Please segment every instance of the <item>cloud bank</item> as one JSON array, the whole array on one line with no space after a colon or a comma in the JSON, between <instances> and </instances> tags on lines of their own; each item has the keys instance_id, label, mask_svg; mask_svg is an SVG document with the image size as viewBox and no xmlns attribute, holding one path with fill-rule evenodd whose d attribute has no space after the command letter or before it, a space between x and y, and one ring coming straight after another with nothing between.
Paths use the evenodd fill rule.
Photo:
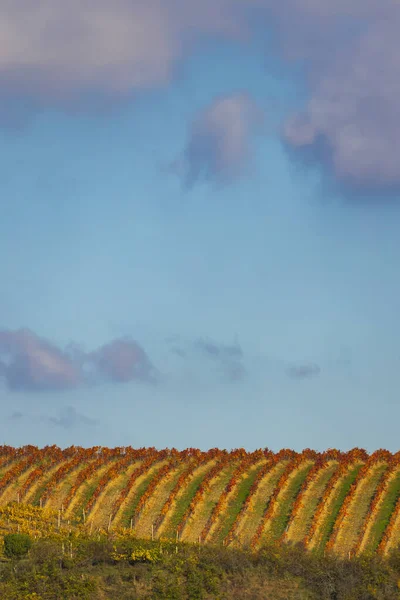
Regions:
<instances>
[{"instance_id":1,"label":"cloud bank","mask_svg":"<svg viewBox=\"0 0 400 600\"><path fill-rule=\"evenodd\" d=\"M277 49L288 63L297 64L302 68L310 98L304 107L286 119L282 132L284 142L300 159L305 157L326 166L337 180L354 189L367 190L394 190L400 186L400 121L398 117L400 94L400 61L399 56L400 4L394 0L337 0L288 0L278 3L271 0L138 0L95 0L63 2L59 0L2 0L0 7L0 37L2 41L0 60L0 120L8 123L16 110L51 106L74 109L83 105L93 111L102 102L106 105L131 98L137 91L168 85L172 80L178 66L194 45L207 38L242 40L259 39L272 31L277 42ZM243 122L243 102L226 99L207 109L193 125L185 152L188 181L234 170L247 145L246 118ZM232 133L227 132L235 110L239 121Z\"/></svg>"},{"instance_id":2,"label":"cloud bank","mask_svg":"<svg viewBox=\"0 0 400 600\"><path fill-rule=\"evenodd\" d=\"M0 376L11 391L59 391L73 389L85 385L100 383L104 381L119 382L137 381L152 382L156 380L157 372L147 355L137 342L128 338L114 340L91 353L86 353L74 345L62 349L40 337L28 329L23 329L16 331L0 331Z\"/></svg>"}]
</instances>

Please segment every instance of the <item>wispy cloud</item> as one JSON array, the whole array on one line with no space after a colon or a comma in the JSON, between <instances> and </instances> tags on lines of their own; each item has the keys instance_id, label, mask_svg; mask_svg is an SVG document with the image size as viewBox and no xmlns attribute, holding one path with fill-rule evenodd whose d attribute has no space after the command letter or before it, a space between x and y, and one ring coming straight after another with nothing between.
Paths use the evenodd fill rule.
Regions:
<instances>
[{"instance_id":1,"label":"wispy cloud","mask_svg":"<svg viewBox=\"0 0 400 600\"><path fill-rule=\"evenodd\" d=\"M72 406L65 406L59 410L58 416L30 414L17 410L12 413L7 419L15 423L31 423L35 422L40 423L46 423L47 425L59 427L66 429L72 429L81 426L94 426L99 423L98 419L91 418L81 413L75 408Z\"/></svg>"},{"instance_id":2,"label":"wispy cloud","mask_svg":"<svg viewBox=\"0 0 400 600\"><path fill-rule=\"evenodd\" d=\"M42 417L42 420L50 424L67 429L71 429L81 425L88 426L93 426L97 424L98 420L86 416L78 412L73 406L68 406L60 411L60 417L47 416L49 417Z\"/></svg>"},{"instance_id":3,"label":"wispy cloud","mask_svg":"<svg viewBox=\"0 0 400 600\"><path fill-rule=\"evenodd\" d=\"M300 364L292 365L287 368L286 372L288 376L294 379L308 379L313 378L319 375L321 371L320 367L316 364L312 363L302 363Z\"/></svg>"},{"instance_id":4,"label":"wispy cloud","mask_svg":"<svg viewBox=\"0 0 400 600\"><path fill-rule=\"evenodd\" d=\"M173 169L182 176L186 185L190 186L200 179L213 180L221 182L228 182L242 175L248 163L251 153L251 138L259 130L263 120L263 114L258 105L245 92L239 92L219 97L197 115L190 127L187 142L182 155L172 165Z\"/></svg>"},{"instance_id":5,"label":"wispy cloud","mask_svg":"<svg viewBox=\"0 0 400 600\"><path fill-rule=\"evenodd\" d=\"M225 344L217 342L208 338L199 338L187 341L181 340L174 338L170 348L171 352L177 355L190 364L197 370L202 370L212 365L219 375L224 381L235 382L242 380L247 374L246 368L244 364L244 356L242 348L238 342L231 344Z\"/></svg>"}]
</instances>

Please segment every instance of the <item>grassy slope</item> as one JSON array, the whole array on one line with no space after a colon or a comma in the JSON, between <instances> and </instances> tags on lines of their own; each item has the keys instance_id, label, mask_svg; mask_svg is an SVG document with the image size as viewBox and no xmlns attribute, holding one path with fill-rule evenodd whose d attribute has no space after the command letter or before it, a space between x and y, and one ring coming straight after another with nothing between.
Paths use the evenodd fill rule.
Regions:
<instances>
[{"instance_id":1,"label":"grassy slope","mask_svg":"<svg viewBox=\"0 0 400 600\"><path fill-rule=\"evenodd\" d=\"M392 550L397 546L400 544L400 512L398 512L396 516L390 537L387 543L383 553L386 554Z\"/></svg>"},{"instance_id":2,"label":"grassy slope","mask_svg":"<svg viewBox=\"0 0 400 600\"><path fill-rule=\"evenodd\" d=\"M234 546L249 546L258 526L270 497L273 492L278 481L287 464L287 461L281 461L270 470L264 477L251 499L249 507L243 515L236 530L236 536L230 545Z\"/></svg>"},{"instance_id":3,"label":"grassy slope","mask_svg":"<svg viewBox=\"0 0 400 600\"><path fill-rule=\"evenodd\" d=\"M181 521L184 514L207 472L215 465L217 459L212 459L205 464L198 467L193 473L190 479L180 492L172 505L158 531L158 537L169 539L175 539L176 531L178 526Z\"/></svg>"},{"instance_id":4,"label":"grassy slope","mask_svg":"<svg viewBox=\"0 0 400 600\"><path fill-rule=\"evenodd\" d=\"M94 462L95 458L91 459L81 463L74 469L63 478L52 490L46 502L46 506L53 509L58 509L62 507L67 496L76 479L81 471L86 468L89 463ZM39 498L35 498L35 504L39 504Z\"/></svg>"},{"instance_id":5,"label":"grassy slope","mask_svg":"<svg viewBox=\"0 0 400 600\"><path fill-rule=\"evenodd\" d=\"M237 466L238 462L231 462L229 466L224 468L209 484L209 488L202 498L197 504L193 513L187 522L182 532L181 537L181 541L195 542L197 541L212 512L214 507L217 503L225 487L229 481L233 472Z\"/></svg>"},{"instance_id":6,"label":"grassy slope","mask_svg":"<svg viewBox=\"0 0 400 600\"><path fill-rule=\"evenodd\" d=\"M261 520L278 480L288 461L283 461L272 467L260 482L245 512L241 516L240 511L260 468L266 459L262 459L240 477L227 497L220 513L208 533L206 541L213 544L222 545L239 513L241 517L232 546L249 545ZM373 495L387 465L380 463L374 465L360 483L340 527L333 550L345 556L352 549L365 522ZM279 493L272 517L266 524L260 540L261 545L270 539L279 539L288 524L292 507L312 463L304 464L291 474ZM331 534L342 504L361 466L359 463L351 465L338 482L324 505L316 533L309 546L311 550L322 551ZM301 541L307 533L320 498L337 465L333 463L312 479L302 498L301 508L288 529L285 539L292 544ZM238 463L230 463L215 477L183 529L180 539L196 542ZM400 493L400 465L388 482L385 493L369 521L359 552L375 552ZM151 529L179 476L188 466L187 460L161 479L136 518L135 533L140 537L150 537ZM157 533L156 538L175 539L176 529L205 475L218 459L214 459L197 468L179 492ZM125 471L109 482L99 496L86 521L95 528L106 528L113 503L139 463L130 463ZM168 460L157 462L138 479L119 510L113 523L113 529L122 526L128 527L136 506L156 473ZM96 470L94 474L80 486L63 516L63 522L82 518L82 509L95 490L101 477L117 459L113 458ZM94 459L88 459L68 474L49 498L47 505L58 510L79 473ZM50 478L65 461L61 461L46 470L29 488L24 500L36 505ZM13 479L0 494L0 506L16 500L18 490L38 465L34 464ZM392 549L400 540L400 513L386 549ZM0 460L0 478L27 456L21 456L7 464Z\"/></svg>"},{"instance_id":7,"label":"grassy slope","mask_svg":"<svg viewBox=\"0 0 400 600\"><path fill-rule=\"evenodd\" d=\"M67 463L68 459L64 459L49 467L41 477L32 483L28 489L24 498L24 503L29 503L35 505L39 505L41 495L46 485L50 478L58 469L63 463Z\"/></svg>"},{"instance_id":8,"label":"grassy slope","mask_svg":"<svg viewBox=\"0 0 400 600\"><path fill-rule=\"evenodd\" d=\"M400 494L400 465L394 473L388 485L386 492L380 503L376 508L375 512L367 529L360 547L360 552L375 552L377 548L389 521L397 500ZM396 541L399 543L400 539Z\"/></svg>"},{"instance_id":9,"label":"grassy slope","mask_svg":"<svg viewBox=\"0 0 400 600\"><path fill-rule=\"evenodd\" d=\"M0 504L5 505L10 502L16 501L18 497L18 491L38 465L34 464L31 466L17 477L13 479L11 483L4 489L0 495Z\"/></svg>"},{"instance_id":10,"label":"grassy slope","mask_svg":"<svg viewBox=\"0 0 400 600\"><path fill-rule=\"evenodd\" d=\"M347 514L343 522L340 527L334 546L334 551L344 556L352 549L357 539L357 535L367 514L368 509L374 492L387 467L386 463L379 463L372 466L366 475L358 484L352 500L349 505Z\"/></svg>"},{"instance_id":11,"label":"grassy slope","mask_svg":"<svg viewBox=\"0 0 400 600\"><path fill-rule=\"evenodd\" d=\"M333 490L326 504L317 530L309 545L309 548L318 551L322 551L324 548L331 534L337 517L344 499L349 491L358 473L362 466L362 463L351 465L349 469L339 480Z\"/></svg>"},{"instance_id":12,"label":"grassy slope","mask_svg":"<svg viewBox=\"0 0 400 600\"><path fill-rule=\"evenodd\" d=\"M139 465L141 461L134 461L128 466L127 466L125 471L110 481L102 491L89 514L87 521L88 525L97 528L107 528L109 521L109 517L112 511L112 508L114 501L120 490L124 488L131 474Z\"/></svg>"},{"instance_id":13,"label":"grassy slope","mask_svg":"<svg viewBox=\"0 0 400 600\"><path fill-rule=\"evenodd\" d=\"M82 508L83 508L97 486L99 480L102 476L110 467L111 461L108 461L107 463L97 468L92 475L79 486L64 513L64 518L73 520L82 518ZM112 459L110 460L114 461L117 459Z\"/></svg>"},{"instance_id":14,"label":"grassy slope","mask_svg":"<svg viewBox=\"0 0 400 600\"><path fill-rule=\"evenodd\" d=\"M296 543L302 541L305 537L310 528L313 516L317 506L322 496L324 490L330 479L338 467L338 462L332 461L326 468L322 468L314 479L310 484L305 492L303 497L302 506L293 520L288 529L286 538L289 543Z\"/></svg>"},{"instance_id":15,"label":"grassy slope","mask_svg":"<svg viewBox=\"0 0 400 600\"><path fill-rule=\"evenodd\" d=\"M3 506L9 502L17 500L18 488L23 481L28 477L27 472L30 472L30 469L22 472L20 476L12 479L4 489L0 491L0 505ZM13 459L9 463L7 460L3 463L2 461L2 466L0 478L0 484L1 482L1 478L14 468L18 463L23 463L26 457L22 455Z\"/></svg>"},{"instance_id":16,"label":"grassy slope","mask_svg":"<svg viewBox=\"0 0 400 600\"><path fill-rule=\"evenodd\" d=\"M227 536L249 493L252 485L259 471L265 463L265 459L252 466L244 473L237 483L228 497L225 509L220 515L214 527L210 530L210 534L207 540L209 543L222 544Z\"/></svg>"},{"instance_id":17,"label":"grassy slope","mask_svg":"<svg viewBox=\"0 0 400 600\"><path fill-rule=\"evenodd\" d=\"M148 537L152 527L162 508L181 473L188 467L186 462L167 474L158 484L152 495L146 503L136 524L135 531L139 537ZM158 530L155 535L158 537Z\"/></svg>"},{"instance_id":18,"label":"grassy slope","mask_svg":"<svg viewBox=\"0 0 400 600\"><path fill-rule=\"evenodd\" d=\"M162 460L155 463L142 475L138 477L116 514L113 523L113 527L121 526L126 527L130 526L131 519L135 517L135 509L141 497L145 492L152 479L158 471L163 466L169 461L165 460Z\"/></svg>"},{"instance_id":19,"label":"grassy slope","mask_svg":"<svg viewBox=\"0 0 400 600\"><path fill-rule=\"evenodd\" d=\"M260 545L268 541L279 539L284 532L290 517L291 509L303 482L313 465L312 461L305 461L296 468L289 476L286 482L282 487L277 498L277 503L276 508L272 516L265 525L264 531L260 539Z\"/></svg>"}]
</instances>

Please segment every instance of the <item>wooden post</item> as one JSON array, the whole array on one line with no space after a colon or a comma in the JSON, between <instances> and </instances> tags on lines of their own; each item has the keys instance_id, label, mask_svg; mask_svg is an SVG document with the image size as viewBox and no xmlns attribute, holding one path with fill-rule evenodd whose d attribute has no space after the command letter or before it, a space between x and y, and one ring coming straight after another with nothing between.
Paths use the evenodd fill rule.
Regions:
<instances>
[{"instance_id":1,"label":"wooden post","mask_svg":"<svg viewBox=\"0 0 400 600\"><path fill-rule=\"evenodd\" d=\"M154 540L154 525L152 522L151 529L151 538L153 542Z\"/></svg>"},{"instance_id":2,"label":"wooden post","mask_svg":"<svg viewBox=\"0 0 400 600\"><path fill-rule=\"evenodd\" d=\"M85 525L86 521L86 516L84 508L83 510L83 522Z\"/></svg>"},{"instance_id":3,"label":"wooden post","mask_svg":"<svg viewBox=\"0 0 400 600\"><path fill-rule=\"evenodd\" d=\"M18 492L17 495L17 502L19 505L20 501L20 492Z\"/></svg>"},{"instance_id":4,"label":"wooden post","mask_svg":"<svg viewBox=\"0 0 400 600\"><path fill-rule=\"evenodd\" d=\"M42 498L40 498L40 508L42 508L43 507Z\"/></svg>"},{"instance_id":5,"label":"wooden post","mask_svg":"<svg viewBox=\"0 0 400 600\"><path fill-rule=\"evenodd\" d=\"M133 527L133 518L131 518L130 523L130 528L132 531Z\"/></svg>"}]
</instances>

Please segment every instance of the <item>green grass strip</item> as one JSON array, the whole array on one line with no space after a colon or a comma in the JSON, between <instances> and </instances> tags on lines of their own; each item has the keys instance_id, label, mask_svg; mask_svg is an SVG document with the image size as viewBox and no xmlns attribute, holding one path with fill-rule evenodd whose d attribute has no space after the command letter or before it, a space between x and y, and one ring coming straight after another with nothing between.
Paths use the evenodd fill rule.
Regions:
<instances>
[{"instance_id":1,"label":"green grass strip","mask_svg":"<svg viewBox=\"0 0 400 600\"><path fill-rule=\"evenodd\" d=\"M252 472L251 472L249 476L242 481L239 485L235 496L228 505L222 517L220 526L212 540L214 543L222 545L224 540L227 536L232 527L235 520L250 492L251 487L259 471L264 465L262 464Z\"/></svg>"},{"instance_id":2,"label":"green grass strip","mask_svg":"<svg viewBox=\"0 0 400 600\"><path fill-rule=\"evenodd\" d=\"M345 498L349 492L352 485L363 465L359 464L350 469L346 476L344 477L338 490L332 506L330 510L327 518L320 528L322 535L319 536L319 541L314 548L314 552L323 552L324 548L330 537L333 531L334 525L338 516L341 507Z\"/></svg>"},{"instance_id":3,"label":"green grass strip","mask_svg":"<svg viewBox=\"0 0 400 600\"><path fill-rule=\"evenodd\" d=\"M201 484L208 471L208 469L202 473L194 477L189 484L184 490L183 494L180 498L176 500L175 509L172 514L165 532L163 532L162 537L169 539L175 539L176 531L187 509ZM209 466L210 470L214 464L210 464Z\"/></svg>"},{"instance_id":4,"label":"green grass strip","mask_svg":"<svg viewBox=\"0 0 400 600\"><path fill-rule=\"evenodd\" d=\"M274 516L272 517L271 524L266 534L266 538L273 540L278 539L282 536L289 521L290 516L295 500L308 473L313 466L313 462L297 471L289 482L282 499L277 505L277 509Z\"/></svg>"},{"instance_id":5,"label":"green grass strip","mask_svg":"<svg viewBox=\"0 0 400 600\"><path fill-rule=\"evenodd\" d=\"M323 492L329 481L333 476L339 466L337 463L323 468L321 475L317 483L315 480L309 483L308 490L313 486L312 493L309 493L305 502L303 496L303 501L304 505L301 511L296 515L292 524L296 523L298 519L302 519L297 529L297 534L295 537L291 536L291 542L302 541L309 532L312 522L313 516L321 499Z\"/></svg>"},{"instance_id":6,"label":"green grass strip","mask_svg":"<svg viewBox=\"0 0 400 600\"><path fill-rule=\"evenodd\" d=\"M161 463L155 471L149 474L141 483L138 487L135 495L132 501L125 509L122 514L120 525L123 527L129 527L132 518L134 519L137 506L141 498L146 491L152 480L157 474L159 470L163 466Z\"/></svg>"},{"instance_id":7,"label":"green grass strip","mask_svg":"<svg viewBox=\"0 0 400 600\"><path fill-rule=\"evenodd\" d=\"M375 519L370 531L370 535L369 540L363 552L375 552L389 523L393 511L400 494L400 472L398 472L395 478L390 483L388 487L382 503L375 515Z\"/></svg>"},{"instance_id":8,"label":"green grass strip","mask_svg":"<svg viewBox=\"0 0 400 600\"><path fill-rule=\"evenodd\" d=\"M80 493L80 497L79 501L75 506L70 517L72 523L75 520L79 522L83 519L83 514L82 510L86 505L96 489L101 478L104 473L100 473L93 481L93 475L91 476L90 481L86 481L78 488L77 492ZM117 459L111 459L109 463L107 463L107 467L111 465L112 463L117 461ZM101 470L104 465L103 465L98 469ZM83 493L79 491L83 489ZM72 481L71 486L72 488L73 483Z\"/></svg>"}]
</instances>

